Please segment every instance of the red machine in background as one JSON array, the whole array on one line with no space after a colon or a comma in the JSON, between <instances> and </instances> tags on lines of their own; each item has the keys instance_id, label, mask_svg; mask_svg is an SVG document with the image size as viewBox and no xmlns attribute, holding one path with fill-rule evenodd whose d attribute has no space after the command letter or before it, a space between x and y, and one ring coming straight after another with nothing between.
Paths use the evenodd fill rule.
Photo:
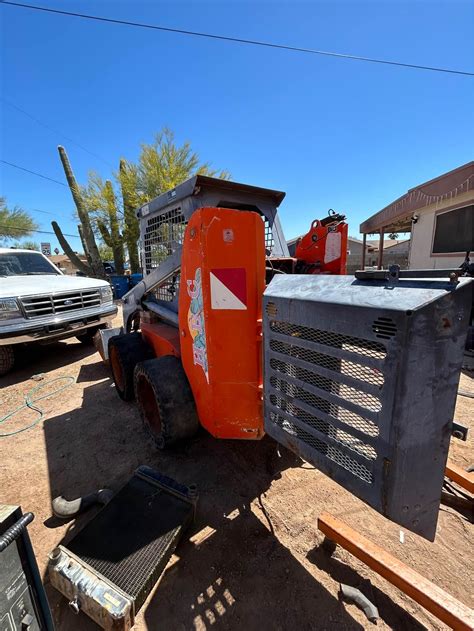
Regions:
<instances>
[{"instance_id":1,"label":"red machine in background","mask_svg":"<svg viewBox=\"0 0 474 631\"><path fill-rule=\"evenodd\" d=\"M296 269L297 273L314 274L346 274L347 243L348 233L348 225L345 221L346 216L330 210L328 216L321 220L314 220L308 233L299 239L296 244L295 257L298 261Z\"/></svg>"}]
</instances>

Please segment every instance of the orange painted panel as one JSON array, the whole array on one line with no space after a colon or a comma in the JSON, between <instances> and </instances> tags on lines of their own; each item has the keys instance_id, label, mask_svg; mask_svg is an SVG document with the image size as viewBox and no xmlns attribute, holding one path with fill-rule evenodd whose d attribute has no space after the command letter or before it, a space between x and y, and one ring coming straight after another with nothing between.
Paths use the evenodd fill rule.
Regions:
<instances>
[{"instance_id":1,"label":"orange painted panel","mask_svg":"<svg viewBox=\"0 0 474 631\"><path fill-rule=\"evenodd\" d=\"M180 345L179 332L176 328L166 324L154 323L147 323L142 320L141 325L141 330L143 338L152 346L157 357L168 355L180 356Z\"/></svg>"},{"instance_id":2,"label":"orange painted panel","mask_svg":"<svg viewBox=\"0 0 474 631\"><path fill-rule=\"evenodd\" d=\"M201 424L214 436L222 438L256 439L263 436L263 407L261 394L262 368L261 306L265 280L264 222L258 213L217 208L202 208L193 214L186 229L182 257L179 306L179 319L182 362L192 388Z\"/></svg>"}]
</instances>

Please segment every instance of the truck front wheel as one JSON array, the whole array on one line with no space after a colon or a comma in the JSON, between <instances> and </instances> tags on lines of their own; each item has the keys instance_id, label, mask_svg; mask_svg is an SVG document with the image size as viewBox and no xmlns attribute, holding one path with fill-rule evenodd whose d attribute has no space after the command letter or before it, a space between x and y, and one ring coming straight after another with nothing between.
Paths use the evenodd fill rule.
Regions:
<instances>
[{"instance_id":1,"label":"truck front wheel","mask_svg":"<svg viewBox=\"0 0 474 631\"><path fill-rule=\"evenodd\" d=\"M9 345L0 346L0 377L6 374L13 368L15 361L13 346Z\"/></svg>"},{"instance_id":2,"label":"truck front wheel","mask_svg":"<svg viewBox=\"0 0 474 631\"><path fill-rule=\"evenodd\" d=\"M98 331L100 327L93 327L86 329L86 331L85 332L81 334L76 336L76 339L80 341L82 344L87 345L92 345L94 340L94 337Z\"/></svg>"}]
</instances>

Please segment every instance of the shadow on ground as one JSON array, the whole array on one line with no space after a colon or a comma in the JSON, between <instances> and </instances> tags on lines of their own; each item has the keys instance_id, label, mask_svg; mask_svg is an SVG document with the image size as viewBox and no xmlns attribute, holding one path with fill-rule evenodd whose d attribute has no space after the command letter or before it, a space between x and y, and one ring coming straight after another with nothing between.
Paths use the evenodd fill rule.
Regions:
<instances>
[{"instance_id":1,"label":"shadow on ground","mask_svg":"<svg viewBox=\"0 0 474 631\"><path fill-rule=\"evenodd\" d=\"M393 600L370 582L370 580L363 578L358 572L348 565L331 554L332 550L328 549L325 545L321 544L309 552L306 557L309 561L328 574L338 583L343 583L359 589L378 609L380 616L390 629L409 629L415 631L420 631L425 629L426 627L420 623L406 611L393 602Z\"/></svg>"},{"instance_id":2,"label":"shadow on ground","mask_svg":"<svg viewBox=\"0 0 474 631\"><path fill-rule=\"evenodd\" d=\"M144 616L148 629L203 628L208 625L236 628L242 624L248 627L314 628L314 616L316 611L326 627L333 616L343 628L359 628L356 622L344 610L335 598L313 578L250 509L251 502L263 494L282 470L300 463L289 451L278 452L275 443L268 438L258 443L216 441L203 432L181 448L169 453L157 452L142 428L134 404L121 404L117 415L117 395L104 367L100 364L89 364L81 369L78 382L105 377L101 382L85 388L82 407L44 421L44 435L47 452L51 497L61 495L71 499L105 486L118 490L140 464L147 464L185 484L196 483L201 494L194 534L207 527L212 533L204 542L183 541L178 550L179 560L167 570L152 600L145 607ZM58 631L89 630L97 627L82 614L78 618L68 609L66 601L45 580ZM71 524L62 543L66 543L94 514L90 511ZM44 522L49 528L58 525L53 517Z\"/></svg>"},{"instance_id":3,"label":"shadow on ground","mask_svg":"<svg viewBox=\"0 0 474 631\"><path fill-rule=\"evenodd\" d=\"M203 543L187 541L179 547L180 559L165 574L144 614L148 629L244 629L255 630L326 629L335 628L356 630L364 628L347 613L341 603L303 567L293 555L250 510L243 508L233 520L222 518L215 526L215 530Z\"/></svg>"},{"instance_id":4,"label":"shadow on ground","mask_svg":"<svg viewBox=\"0 0 474 631\"><path fill-rule=\"evenodd\" d=\"M49 372L69 365L95 353L96 351L93 345L82 344L78 341L75 343L60 341L47 345L33 344L15 346L15 365L13 371L2 378L1 383L2 387L10 386L29 379L36 374Z\"/></svg>"},{"instance_id":5,"label":"shadow on ground","mask_svg":"<svg viewBox=\"0 0 474 631\"><path fill-rule=\"evenodd\" d=\"M141 612L147 629L245 629L262 631L269 629L362 629L339 601L321 584L273 534L273 526L265 512L265 493L284 470L301 464L300 460L267 437L259 442L219 441L202 432L194 439L172 452L158 452L143 430L134 404L118 403L112 380L103 364L96 362L82 367L77 381L103 380L84 389L82 406L72 411L44 421L44 438L47 452L51 497L59 495L72 499L104 487L118 490L141 464L147 464L185 484L197 483L200 495L196 524L188 538L178 546L176 561L168 567L152 598L145 605ZM75 615L45 577L45 581L57 631L91 631L99 628L83 614ZM395 628L420 629L410 616L378 591L377 602L383 612L391 608L389 619ZM71 523L61 543L65 543L92 518L97 509L93 509ZM358 586L361 578L348 567L343 574L345 582ZM322 569L331 574L339 566L330 559ZM256 498L260 504L259 518L250 508ZM44 525L53 529L59 521L50 517Z\"/></svg>"}]
</instances>

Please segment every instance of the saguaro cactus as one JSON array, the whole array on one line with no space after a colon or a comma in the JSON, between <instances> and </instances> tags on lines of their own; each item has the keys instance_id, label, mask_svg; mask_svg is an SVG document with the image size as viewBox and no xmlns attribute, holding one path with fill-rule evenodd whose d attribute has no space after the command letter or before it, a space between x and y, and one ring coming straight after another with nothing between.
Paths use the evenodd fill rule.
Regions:
<instances>
[{"instance_id":1,"label":"saguaro cactus","mask_svg":"<svg viewBox=\"0 0 474 631\"><path fill-rule=\"evenodd\" d=\"M84 245L85 253L89 263L92 275L98 278L105 278L105 274L104 269L97 246L88 213L81 195L80 190L74 175L67 155L65 150L62 146L58 146L58 151L64 171L77 211L81 225L82 234L81 235ZM65 253L76 266L77 262L73 261L65 248ZM73 249L67 248L71 251Z\"/></svg>"},{"instance_id":2,"label":"saguaro cactus","mask_svg":"<svg viewBox=\"0 0 474 631\"><path fill-rule=\"evenodd\" d=\"M88 276L94 276L93 271L91 267L83 262L72 249L68 242L64 236L57 222L53 221L52 220L51 224L58 240L64 252L76 268Z\"/></svg>"},{"instance_id":3,"label":"saguaro cactus","mask_svg":"<svg viewBox=\"0 0 474 631\"><path fill-rule=\"evenodd\" d=\"M99 221L97 224L104 242L112 249L116 273L120 275L124 273L124 257L123 238L120 232L120 228L115 195L111 181L107 180L104 187L104 196L106 200L109 219L109 230L103 222Z\"/></svg>"},{"instance_id":4,"label":"saguaro cactus","mask_svg":"<svg viewBox=\"0 0 474 631\"><path fill-rule=\"evenodd\" d=\"M136 176L125 160L120 159L119 176L122 194L124 217L124 238L128 252L131 272L135 273L140 271L140 266L138 252L139 223L135 213L138 203L136 192Z\"/></svg>"}]
</instances>

